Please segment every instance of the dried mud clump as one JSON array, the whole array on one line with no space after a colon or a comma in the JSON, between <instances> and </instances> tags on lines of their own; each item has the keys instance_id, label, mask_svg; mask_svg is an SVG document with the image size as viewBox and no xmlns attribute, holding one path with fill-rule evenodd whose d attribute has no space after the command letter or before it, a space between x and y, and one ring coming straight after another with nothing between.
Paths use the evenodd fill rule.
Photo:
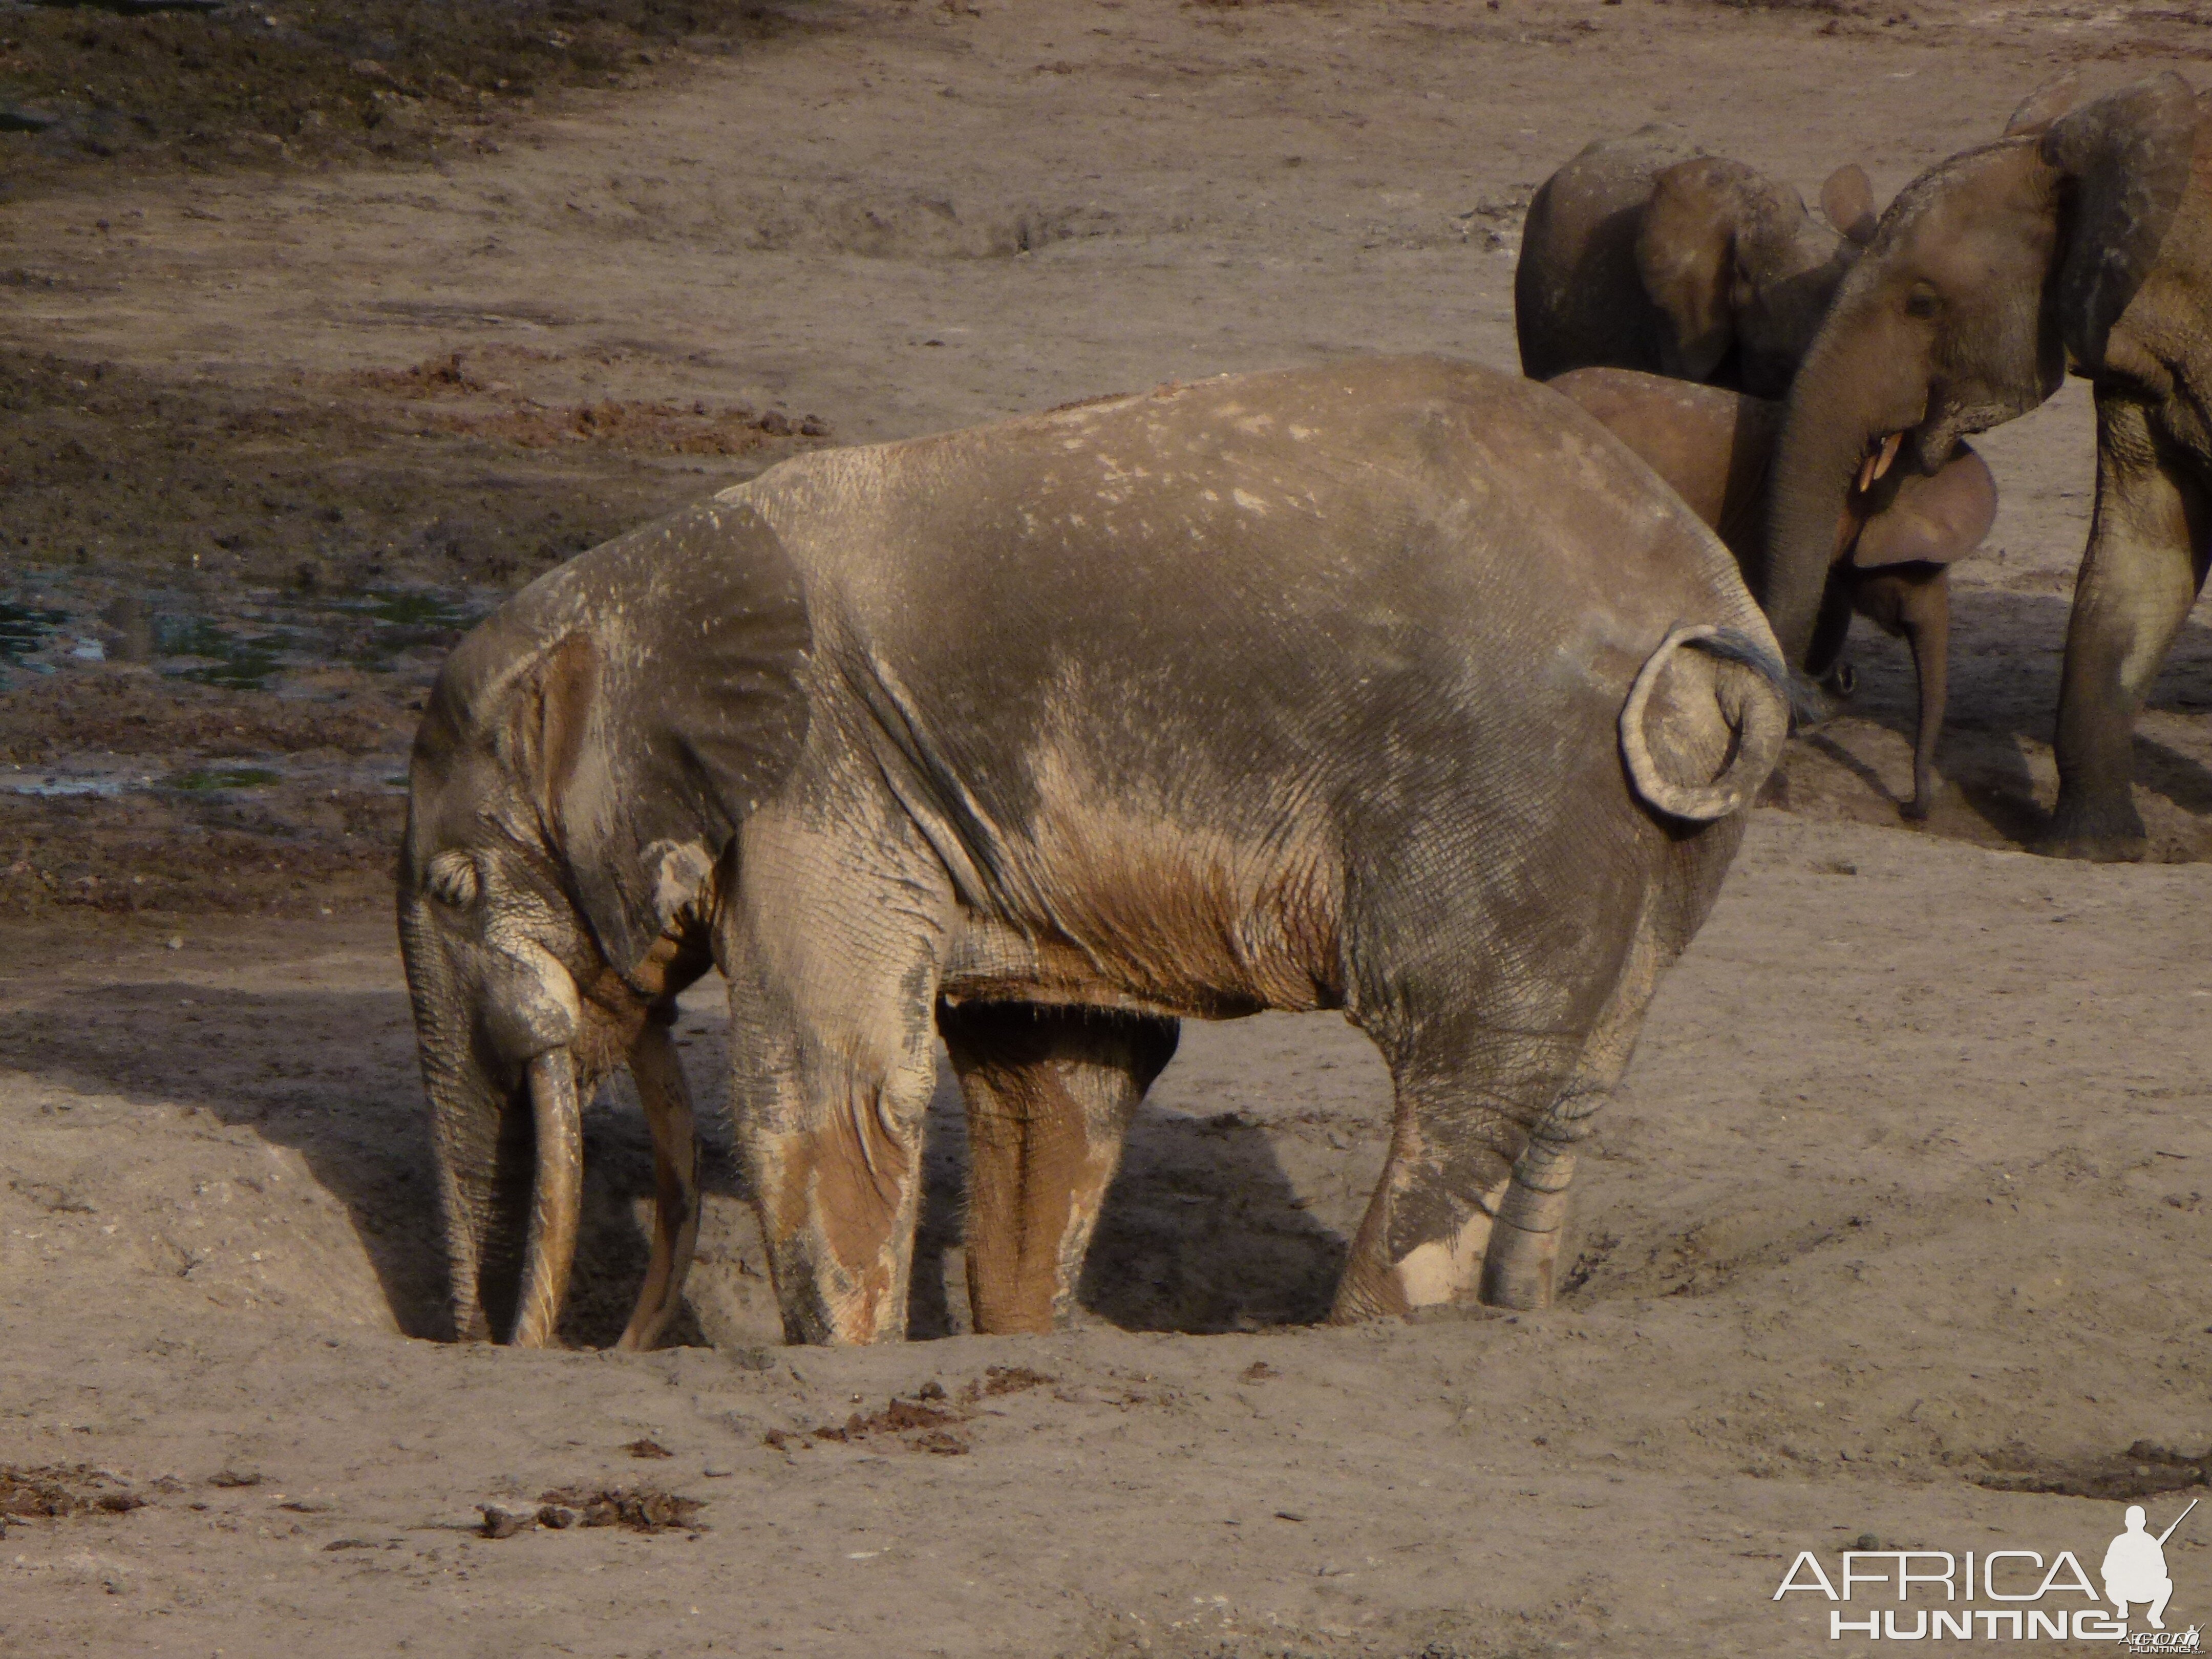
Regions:
<instances>
[{"instance_id":1,"label":"dried mud clump","mask_svg":"<svg viewBox=\"0 0 2212 1659\"><path fill-rule=\"evenodd\" d=\"M596 443L642 455L747 456L779 439L830 437L830 423L812 413L793 417L777 409L761 413L743 404L602 398L567 404L540 400L515 381L534 368L560 361L556 354L505 347L451 354L404 368L364 370L347 377L350 388L393 400L392 410L422 431L481 437L526 449L544 449L564 444Z\"/></svg>"},{"instance_id":2,"label":"dried mud clump","mask_svg":"<svg viewBox=\"0 0 2212 1659\"><path fill-rule=\"evenodd\" d=\"M544 1522L544 1510L571 1510L578 1526L618 1526L631 1533L670 1533L673 1531L699 1531L699 1511L706 1508L706 1502L653 1486L605 1486L602 1489L588 1489L585 1486L557 1486L538 1496L540 1520L560 1529L572 1522Z\"/></svg>"},{"instance_id":3,"label":"dried mud clump","mask_svg":"<svg viewBox=\"0 0 2212 1659\"><path fill-rule=\"evenodd\" d=\"M1005 1395L1056 1384L1059 1378L1026 1367L994 1365L988 1367L982 1378L969 1385L963 1397L969 1400Z\"/></svg>"},{"instance_id":4,"label":"dried mud clump","mask_svg":"<svg viewBox=\"0 0 2212 1659\"><path fill-rule=\"evenodd\" d=\"M562 1532L575 1527L617 1527L639 1533L656 1534L679 1530L696 1534L704 1528L696 1518L704 1507L703 1501L651 1487L592 1488L574 1486L550 1489L540 1495L536 1508L516 1509L496 1504L480 1505L480 1536L503 1540L539 1528Z\"/></svg>"},{"instance_id":5,"label":"dried mud clump","mask_svg":"<svg viewBox=\"0 0 2212 1659\"><path fill-rule=\"evenodd\" d=\"M796 1430L769 1430L763 1437L764 1443L779 1450L810 1449L817 1443L851 1444L878 1438L887 1438L908 1449L940 1455L966 1455L973 1448L957 1428L973 1420L982 1401L1056 1384L1059 1379L1024 1366L994 1366L960 1389L956 1404L940 1382L925 1382L911 1399L895 1397L874 1413L853 1413L843 1424Z\"/></svg>"},{"instance_id":6,"label":"dried mud clump","mask_svg":"<svg viewBox=\"0 0 2212 1659\"><path fill-rule=\"evenodd\" d=\"M808 1449L814 1443L854 1443L877 1437L889 1437L909 1449L942 1455L963 1455L971 1449L969 1442L953 1429L972 1417L969 1412L920 1400L891 1399L883 1409L871 1414L852 1413L844 1424L817 1426L811 1430L769 1430L763 1443L779 1450Z\"/></svg>"},{"instance_id":7,"label":"dried mud clump","mask_svg":"<svg viewBox=\"0 0 2212 1659\"><path fill-rule=\"evenodd\" d=\"M54 1466L21 1467L0 1464L0 1533L11 1522L57 1518L90 1514L125 1514L145 1505L148 1500L126 1489L112 1474L85 1466Z\"/></svg>"}]
</instances>

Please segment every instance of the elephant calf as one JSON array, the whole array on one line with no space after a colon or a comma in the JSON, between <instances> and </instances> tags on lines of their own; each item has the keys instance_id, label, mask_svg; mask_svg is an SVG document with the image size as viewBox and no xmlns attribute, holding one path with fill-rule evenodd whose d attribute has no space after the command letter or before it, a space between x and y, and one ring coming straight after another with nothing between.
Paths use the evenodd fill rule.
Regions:
<instances>
[{"instance_id":1,"label":"elephant calf","mask_svg":"<svg viewBox=\"0 0 2212 1659\"><path fill-rule=\"evenodd\" d=\"M1621 138L1595 141L1546 181L1530 202L1515 279L1516 326L1524 374L1545 380L1580 367L1607 366L1649 371L1774 398L1784 392L1842 277L1876 224L1869 180L1855 163L1837 169L1821 191L1826 225L1814 221L1796 190L1736 161L1700 155L1679 127L1655 123Z\"/></svg>"},{"instance_id":2,"label":"elephant calf","mask_svg":"<svg viewBox=\"0 0 2212 1659\"><path fill-rule=\"evenodd\" d=\"M1997 495L1987 465L1963 443L1936 471L1923 474L1911 460L1896 466L1897 449L1868 459L1838 518L1820 627L1805 667L1815 677L1841 672L1840 655L1854 612L1906 641L1913 653L1919 695L1912 799L1901 809L1909 819L1927 817L1936 788L1933 759L1945 715L1949 617L1948 568L1978 546L1994 520ZM1751 567L1765 531L1768 476L1783 416L1781 404L1623 369L1582 369L1558 377L1550 384L1583 405L1647 462L1722 538L1745 568Z\"/></svg>"},{"instance_id":3,"label":"elephant calf","mask_svg":"<svg viewBox=\"0 0 2212 1659\"><path fill-rule=\"evenodd\" d=\"M546 1340L575 1237L575 1101L696 966L702 932L731 984L734 1123L790 1338L856 1343L902 1334L935 1039L943 1030L971 1120L970 1290L979 1330L1040 1329L1065 1312L1132 1112L1188 1018L1340 1009L1379 1045L1394 1078L1395 1133L1334 1306L1348 1319L1473 1297L1519 1307L1548 1299L1577 1139L1622 1070L1658 978L1706 915L1789 721L1772 639L1723 545L1599 423L1546 386L1441 359L1382 360L1176 386L927 439L807 455L548 574L462 643L435 687L416 750L399 905L442 1169L457 1326L482 1333L486 1297L519 1308L518 1340Z\"/></svg>"}]
</instances>

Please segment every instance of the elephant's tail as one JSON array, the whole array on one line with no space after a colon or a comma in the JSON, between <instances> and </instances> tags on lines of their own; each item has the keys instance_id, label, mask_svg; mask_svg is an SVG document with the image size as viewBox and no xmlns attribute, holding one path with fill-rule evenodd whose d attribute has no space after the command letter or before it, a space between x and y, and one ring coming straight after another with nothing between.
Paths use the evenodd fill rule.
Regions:
<instances>
[{"instance_id":1,"label":"elephant's tail","mask_svg":"<svg viewBox=\"0 0 2212 1659\"><path fill-rule=\"evenodd\" d=\"M1714 821L1747 806L1776 764L1790 726L1796 682L1770 644L1737 629L1708 624L1680 624L1673 629L1640 669L1621 713L1620 728L1625 763L1635 792L1649 805L1668 817L1694 822Z\"/></svg>"}]
</instances>

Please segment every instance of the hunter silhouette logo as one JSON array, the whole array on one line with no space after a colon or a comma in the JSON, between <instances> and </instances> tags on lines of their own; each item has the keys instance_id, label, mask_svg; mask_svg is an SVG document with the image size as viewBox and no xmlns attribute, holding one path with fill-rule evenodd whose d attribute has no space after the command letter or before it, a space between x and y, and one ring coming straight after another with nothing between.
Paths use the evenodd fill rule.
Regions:
<instances>
[{"instance_id":1,"label":"hunter silhouette logo","mask_svg":"<svg viewBox=\"0 0 2212 1659\"><path fill-rule=\"evenodd\" d=\"M2162 1531L2152 1534L2143 1505L2127 1506L2122 1531L2110 1540L2100 1565L2101 1596L2075 1552L2062 1549L2048 1559L2039 1550L2006 1549L1958 1553L1936 1549L1846 1549L1832 1578L1812 1550L1799 1552L1772 1595L1778 1602L1793 1592L1809 1592L1834 1603L1888 1601L1892 1605L1829 1609L1830 1640L1854 1635L1877 1639L2068 1640L2112 1642L2131 1655L2197 1655L2203 1651L2199 1627L2169 1632L2164 1617L2175 1589L2164 1548L2200 1500L2192 1499ZM2138 1607L2148 1629L2130 1630L2130 1615Z\"/></svg>"},{"instance_id":2,"label":"hunter silhouette logo","mask_svg":"<svg viewBox=\"0 0 2212 1659\"><path fill-rule=\"evenodd\" d=\"M2154 1539L2146 1531L2146 1511L2142 1505L2130 1505L2125 1512L2125 1530L2112 1540L2102 1562L2101 1575L2107 1595L2121 1620L2128 1619L2130 1602L2147 1603L2147 1620L2154 1630L2164 1631L2163 1614L2174 1589L2166 1571L2163 1546L2199 1500L2193 1499L2179 1517Z\"/></svg>"}]
</instances>

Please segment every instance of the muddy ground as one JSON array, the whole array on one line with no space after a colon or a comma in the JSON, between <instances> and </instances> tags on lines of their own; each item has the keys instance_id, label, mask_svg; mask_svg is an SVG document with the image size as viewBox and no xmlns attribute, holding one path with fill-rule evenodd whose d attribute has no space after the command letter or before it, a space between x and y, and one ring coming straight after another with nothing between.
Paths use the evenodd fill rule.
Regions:
<instances>
[{"instance_id":1,"label":"muddy ground","mask_svg":"<svg viewBox=\"0 0 2212 1659\"><path fill-rule=\"evenodd\" d=\"M706 1233L679 1347L604 1356L641 1271L648 1160L634 1103L617 1087L590 1115L589 1229L562 1354L443 1346L427 1151L387 902L406 746L427 678L459 633L532 574L621 527L814 445L892 437L1170 379L1370 351L1443 350L1510 366L1510 272L1528 192L1588 137L1663 118L1812 191L1845 159L1890 192L2069 65L2109 82L2166 64L2212 83L2212 21L2175 4L1208 4L887 1L768 8L476 13L356 61L335 9L0 11L0 1652L445 1654L1708 1655L1830 1650L1825 1601L1771 1593L1798 1550L2021 1548L2096 1562L2133 1495L2162 1528L2204 1484L2212 1444L2212 1094L2203 1028L2212 1005L2212 630L2199 610L2141 724L2137 791L2159 862L2119 870L2039 862L2018 849L2053 796L2049 717L2092 470L2081 389L1985 441L2003 503L1987 549L1960 568L1945 793L1925 830L1902 827L1912 678L1900 647L1863 638L1856 703L1794 750L1712 922L1669 983L1584 1171L1571 1286L1553 1312L1343 1331L1314 1328L1382 1151L1386 1085L1365 1044L1331 1017L1193 1027L1137 1127L1071 1334L1021 1341L961 1335L958 1116L939 1093L913 1326L933 1340L859 1354L779 1349L756 1235L717 1125ZM2212 1526L2200 1509L2167 1545L2179 1624L2212 1622ZM529 97L470 78L501 16L531 22ZM708 987L686 1000L687 1060L711 1098L723 1018ZM117 70L138 23L188 41L168 70ZM234 99L213 98L192 57L241 68Z\"/></svg>"}]
</instances>

